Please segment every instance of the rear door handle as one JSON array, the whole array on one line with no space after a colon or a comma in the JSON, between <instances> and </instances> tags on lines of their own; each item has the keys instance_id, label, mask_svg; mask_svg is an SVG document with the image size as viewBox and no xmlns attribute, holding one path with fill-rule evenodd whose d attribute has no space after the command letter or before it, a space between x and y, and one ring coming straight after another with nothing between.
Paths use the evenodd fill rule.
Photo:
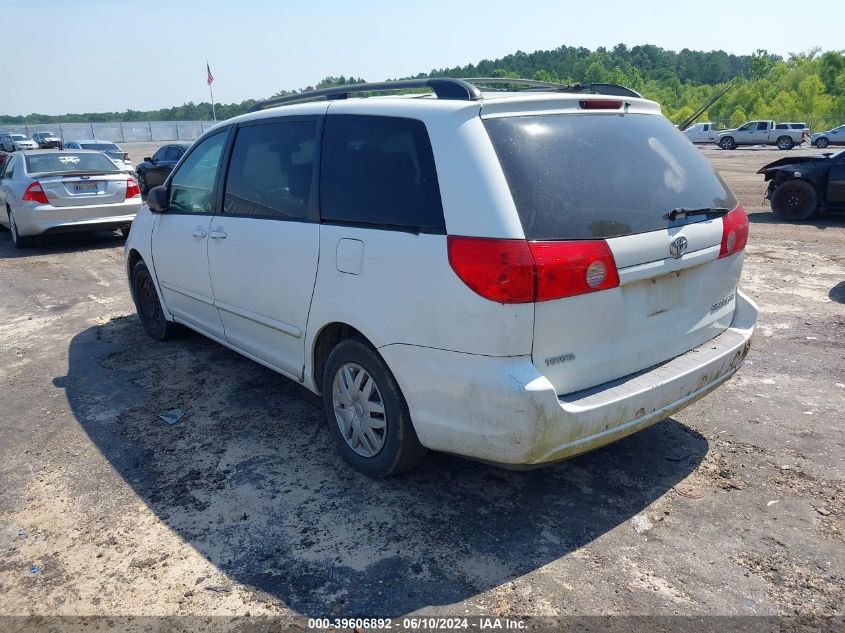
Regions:
<instances>
[{"instance_id":1,"label":"rear door handle","mask_svg":"<svg viewBox=\"0 0 845 633\"><path fill-rule=\"evenodd\" d=\"M192 234L195 237L200 238L204 238L207 236L207 232L205 230L199 229L195 229Z\"/></svg>"},{"instance_id":2,"label":"rear door handle","mask_svg":"<svg viewBox=\"0 0 845 633\"><path fill-rule=\"evenodd\" d=\"M215 229L217 230L212 230L209 234L209 236L213 239L224 239L227 237L227 233L221 229Z\"/></svg>"}]
</instances>

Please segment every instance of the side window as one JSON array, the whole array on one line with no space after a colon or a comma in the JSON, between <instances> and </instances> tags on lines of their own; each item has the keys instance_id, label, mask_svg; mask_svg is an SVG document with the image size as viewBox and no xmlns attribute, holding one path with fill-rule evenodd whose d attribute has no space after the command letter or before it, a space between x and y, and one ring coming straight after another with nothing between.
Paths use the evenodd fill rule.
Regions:
<instances>
[{"instance_id":1,"label":"side window","mask_svg":"<svg viewBox=\"0 0 845 633\"><path fill-rule=\"evenodd\" d=\"M165 160L165 156L167 151L167 147L165 146L156 151L153 157L153 162L156 162Z\"/></svg>"},{"instance_id":2,"label":"side window","mask_svg":"<svg viewBox=\"0 0 845 633\"><path fill-rule=\"evenodd\" d=\"M704 124L703 127L702 131L706 132L709 131L710 128L709 124Z\"/></svg>"},{"instance_id":3,"label":"side window","mask_svg":"<svg viewBox=\"0 0 845 633\"><path fill-rule=\"evenodd\" d=\"M757 125L757 130L760 131L764 131L768 129L768 122L758 122Z\"/></svg>"},{"instance_id":4,"label":"side window","mask_svg":"<svg viewBox=\"0 0 845 633\"><path fill-rule=\"evenodd\" d=\"M787 124L777 124L775 127L775 129L788 129L788 128Z\"/></svg>"},{"instance_id":5,"label":"side window","mask_svg":"<svg viewBox=\"0 0 845 633\"><path fill-rule=\"evenodd\" d=\"M170 184L170 211L180 213L212 213L212 198L215 179L222 152L227 136L226 132L222 131L204 140L197 145L173 175Z\"/></svg>"},{"instance_id":6,"label":"side window","mask_svg":"<svg viewBox=\"0 0 845 633\"><path fill-rule=\"evenodd\" d=\"M323 221L402 227L417 230L442 231L445 227L438 181L429 137L424 124L416 119L377 116L327 115L324 134L321 187L321 213Z\"/></svg>"},{"instance_id":7,"label":"side window","mask_svg":"<svg viewBox=\"0 0 845 633\"><path fill-rule=\"evenodd\" d=\"M181 154L178 148L170 146L167 150L164 156L164 161L169 161L176 162L180 158Z\"/></svg>"},{"instance_id":8,"label":"side window","mask_svg":"<svg viewBox=\"0 0 845 633\"><path fill-rule=\"evenodd\" d=\"M13 177L15 168L15 157L13 156L8 159L2 171L2 179L10 179Z\"/></svg>"},{"instance_id":9,"label":"side window","mask_svg":"<svg viewBox=\"0 0 845 633\"><path fill-rule=\"evenodd\" d=\"M306 217L310 206L315 167L317 120L297 121L286 121L244 126L239 129L233 148L226 183L223 208L223 214L244 216L301 219Z\"/></svg>"}]
</instances>

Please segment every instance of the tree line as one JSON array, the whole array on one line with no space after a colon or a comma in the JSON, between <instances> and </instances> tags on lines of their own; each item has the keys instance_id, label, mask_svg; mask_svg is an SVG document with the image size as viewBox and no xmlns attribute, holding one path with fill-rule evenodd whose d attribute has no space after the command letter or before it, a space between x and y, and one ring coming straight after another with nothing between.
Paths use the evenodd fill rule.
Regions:
<instances>
[{"instance_id":1,"label":"tree line","mask_svg":"<svg viewBox=\"0 0 845 633\"><path fill-rule=\"evenodd\" d=\"M523 77L563 83L605 82L625 85L660 103L665 114L676 123L686 118L710 96L728 82L734 82L733 89L701 116L706 119L733 126L753 118L804 121L814 129L845 123L845 51L823 51L815 49L783 58L760 49L751 55L736 55L720 51L671 51L652 45L628 46L620 44L610 49L600 47L594 51L581 47L562 46L556 49L527 53L520 51L498 59L420 73L417 77ZM190 103L161 110L73 114L54 116L35 114L23 116L0 116L0 124L141 121L210 120L213 116L210 102ZM240 103L216 104L217 119L229 118L246 112L256 101L251 99ZM327 77L317 84L301 90L365 82L361 77ZM296 91L279 91L275 96L302 92Z\"/></svg>"}]
</instances>

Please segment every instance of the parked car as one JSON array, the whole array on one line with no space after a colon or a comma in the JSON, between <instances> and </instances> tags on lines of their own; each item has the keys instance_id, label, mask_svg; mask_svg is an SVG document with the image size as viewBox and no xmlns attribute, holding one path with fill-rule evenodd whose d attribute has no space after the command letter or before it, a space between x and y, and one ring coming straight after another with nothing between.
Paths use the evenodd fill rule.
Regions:
<instances>
[{"instance_id":1,"label":"parked car","mask_svg":"<svg viewBox=\"0 0 845 633\"><path fill-rule=\"evenodd\" d=\"M36 142L41 149L58 148L62 148L62 142L60 138L51 132L36 132L32 134L32 140Z\"/></svg>"},{"instance_id":2,"label":"parked car","mask_svg":"<svg viewBox=\"0 0 845 633\"><path fill-rule=\"evenodd\" d=\"M100 151L104 153L120 170L134 175L135 171L128 153L112 142L99 140L78 140L74 141L67 141L63 144L64 149L79 150L79 149Z\"/></svg>"},{"instance_id":3,"label":"parked car","mask_svg":"<svg viewBox=\"0 0 845 633\"><path fill-rule=\"evenodd\" d=\"M190 146L191 144L177 143L165 145L158 149L152 157L145 157L143 162L137 165L136 170L142 193L146 194L150 188L163 184L173 168L178 162Z\"/></svg>"},{"instance_id":4,"label":"parked car","mask_svg":"<svg viewBox=\"0 0 845 633\"><path fill-rule=\"evenodd\" d=\"M766 195L770 202L772 211L779 219L789 221L807 220L818 214L830 211L845 211L845 149L836 154L826 154L822 156L805 156L781 159L765 165L757 173L765 175L765 181L769 182Z\"/></svg>"},{"instance_id":5,"label":"parked car","mask_svg":"<svg viewBox=\"0 0 845 633\"><path fill-rule=\"evenodd\" d=\"M181 323L322 394L326 419L343 457L369 476L389 476L416 465L430 448L509 466L540 465L588 451L662 420L726 382L744 361L756 323L756 307L738 288L748 230L748 218L730 190L709 163L661 113L658 105L625 88L601 87L611 94L522 91L485 92L467 81L446 78L348 86L271 99L252 112L217 125L195 142L162 186L152 188L132 227L125 253L129 283L142 325L153 339L167 340ZM430 97L331 98L353 92L425 87L435 90Z\"/></svg>"},{"instance_id":6,"label":"parked car","mask_svg":"<svg viewBox=\"0 0 845 633\"><path fill-rule=\"evenodd\" d=\"M84 230L121 229L126 233L141 204L140 190L135 179L120 170L102 153L94 151L59 152L46 150L36 150L14 155L5 162L0 173L0 223L10 229L14 245L19 248L31 246L34 236L42 234Z\"/></svg>"},{"instance_id":7,"label":"parked car","mask_svg":"<svg viewBox=\"0 0 845 633\"><path fill-rule=\"evenodd\" d=\"M38 149L38 143L26 138L26 136L22 134L11 133L0 136L0 147L7 152L11 152L21 150Z\"/></svg>"},{"instance_id":8,"label":"parked car","mask_svg":"<svg viewBox=\"0 0 845 633\"><path fill-rule=\"evenodd\" d=\"M734 149L740 145L775 145L782 150L788 150L804 142L809 134L806 127L802 129L792 127L787 123L777 123L773 121L751 121L737 128L722 131L717 134L717 142L722 149Z\"/></svg>"},{"instance_id":9,"label":"parked car","mask_svg":"<svg viewBox=\"0 0 845 633\"><path fill-rule=\"evenodd\" d=\"M825 148L829 145L845 145L845 124L827 131L818 132L811 135L810 140L811 144L819 148Z\"/></svg>"},{"instance_id":10,"label":"parked car","mask_svg":"<svg viewBox=\"0 0 845 633\"><path fill-rule=\"evenodd\" d=\"M699 143L716 143L717 126L711 122L703 122L701 123L697 123L689 127L685 130L683 132L691 142L698 144Z\"/></svg>"}]
</instances>

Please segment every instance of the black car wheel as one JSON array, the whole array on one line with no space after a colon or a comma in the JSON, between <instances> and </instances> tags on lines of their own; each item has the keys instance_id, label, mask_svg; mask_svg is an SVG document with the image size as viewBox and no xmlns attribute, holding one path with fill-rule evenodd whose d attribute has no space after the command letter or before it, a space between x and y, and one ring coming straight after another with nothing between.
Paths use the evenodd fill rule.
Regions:
<instances>
[{"instance_id":1,"label":"black car wheel","mask_svg":"<svg viewBox=\"0 0 845 633\"><path fill-rule=\"evenodd\" d=\"M138 172L137 176L140 192L145 196L148 192L148 185L145 176L143 172Z\"/></svg>"},{"instance_id":2,"label":"black car wheel","mask_svg":"<svg viewBox=\"0 0 845 633\"><path fill-rule=\"evenodd\" d=\"M815 145L819 148L823 148L822 149L826 148L829 144L829 140L825 137L821 137L816 141Z\"/></svg>"},{"instance_id":3,"label":"black car wheel","mask_svg":"<svg viewBox=\"0 0 845 633\"><path fill-rule=\"evenodd\" d=\"M152 277L144 261L138 261L133 268L131 274L131 289L139 318L146 332L155 340L163 341L173 337L178 331L178 325L166 320Z\"/></svg>"},{"instance_id":4,"label":"black car wheel","mask_svg":"<svg viewBox=\"0 0 845 633\"><path fill-rule=\"evenodd\" d=\"M771 198L771 209L779 219L787 221L799 221L808 219L816 213L818 206L818 196L816 190L809 182L802 180L790 180L781 184L775 189Z\"/></svg>"}]
</instances>

